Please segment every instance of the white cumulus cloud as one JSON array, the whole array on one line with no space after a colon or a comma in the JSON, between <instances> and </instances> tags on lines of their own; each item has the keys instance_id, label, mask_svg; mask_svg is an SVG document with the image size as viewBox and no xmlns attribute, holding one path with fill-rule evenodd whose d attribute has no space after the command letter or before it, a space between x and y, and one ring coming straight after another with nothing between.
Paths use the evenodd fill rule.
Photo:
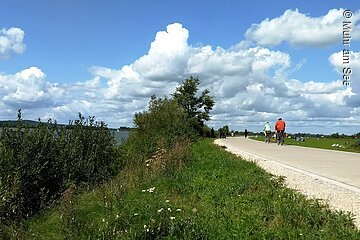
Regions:
<instances>
[{"instance_id":1,"label":"white cumulus cloud","mask_svg":"<svg viewBox=\"0 0 360 240\"><path fill-rule=\"evenodd\" d=\"M267 46L273 46L281 44L283 42L287 42L291 45L297 47L302 47L306 46L311 47L321 47L333 44L338 44L342 42L342 31L343 21L346 20L343 16L344 9L331 9L326 15L319 17L312 17L306 14L299 12L298 9L292 10L289 9L285 11L283 15L272 19L267 18L259 24L253 24L245 33L246 38L253 41L257 44ZM356 11L351 19L352 25L352 36L353 40L360 40L360 29L358 23L360 19L360 11Z\"/></svg>"},{"instance_id":2,"label":"white cumulus cloud","mask_svg":"<svg viewBox=\"0 0 360 240\"><path fill-rule=\"evenodd\" d=\"M45 75L39 68L35 67L31 67L13 75L0 75L0 96L2 100L6 105L10 105L17 106L24 105L29 107L32 106L41 105L41 106L50 104L51 100L48 91L49 86L45 80Z\"/></svg>"},{"instance_id":3,"label":"white cumulus cloud","mask_svg":"<svg viewBox=\"0 0 360 240\"><path fill-rule=\"evenodd\" d=\"M0 30L0 59L6 59L8 58L14 53L20 54L24 52L26 48L25 44L23 42L24 36L25 34L23 30L19 28L12 27L8 29L4 28Z\"/></svg>"},{"instance_id":4,"label":"white cumulus cloud","mask_svg":"<svg viewBox=\"0 0 360 240\"><path fill-rule=\"evenodd\" d=\"M346 100L348 105L354 107L360 107L360 81L359 83L360 75L360 52L349 51L348 53L343 51L338 52L334 53L328 58L330 62L334 68L339 74L341 76L341 80L343 80L344 68L347 69L345 73L349 73L349 84L350 82L349 88L351 89L351 93ZM345 55L345 63L344 60L344 53ZM349 70L349 69L351 69L351 74Z\"/></svg>"}]
</instances>

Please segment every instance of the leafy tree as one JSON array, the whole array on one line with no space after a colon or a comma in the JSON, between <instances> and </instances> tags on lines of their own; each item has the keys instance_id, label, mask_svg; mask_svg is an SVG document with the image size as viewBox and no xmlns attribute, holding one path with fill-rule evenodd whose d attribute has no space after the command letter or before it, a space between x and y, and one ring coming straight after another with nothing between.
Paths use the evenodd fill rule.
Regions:
<instances>
[{"instance_id":1,"label":"leafy tree","mask_svg":"<svg viewBox=\"0 0 360 240\"><path fill-rule=\"evenodd\" d=\"M204 122L210 120L210 115L209 113L212 109L215 103L213 97L209 95L209 90L205 89L200 96L197 96L198 91L198 87L200 83L199 77L193 77L191 76L183 82L182 85L176 88L176 92L172 95L175 101L177 101L185 110L195 130L201 135L203 135L203 130Z\"/></svg>"},{"instance_id":2,"label":"leafy tree","mask_svg":"<svg viewBox=\"0 0 360 240\"><path fill-rule=\"evenodd\" d=\"M360 138L360 132L355 134L352 136L355 138Z\"/></svg>"},{"instance_id":3,"label":"leafy tree","mask_svg":"<svg viewBox=\"0 0 360 240\"><path fill-rule=\"evenodd\" d=\"M229 133L229 127L227 125L223 126L223 127L218 129L219 133L224 133L225 135L229 135L230 131Z\"/></svg>"},{"instance_id":4,"label":"leafy tree","mask_svg":"<svg viewBox=\"0 0 360 240\"><path fill-rule=\"evenodd\" d=\"M334 133L329 136L332 138L339 138L340 137L339 133Z\"/></svg>"}]
</instances>

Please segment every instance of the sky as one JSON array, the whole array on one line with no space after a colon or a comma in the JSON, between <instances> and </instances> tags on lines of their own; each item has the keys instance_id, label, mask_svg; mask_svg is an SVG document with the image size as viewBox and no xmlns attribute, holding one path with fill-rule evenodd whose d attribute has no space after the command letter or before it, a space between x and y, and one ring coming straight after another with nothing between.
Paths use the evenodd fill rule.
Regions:
<instances>
[{"instance_id":1,"label":"sky","mask_svg":"<svg viewBox=\"0 0 360 240\"><path fill-rule=\"evenodd\" d=\"M262 131L265 122L269 121L272 125L281 116L287 124L287 131L291 133L303 132L328 134L336 132L350 134L360 132L360 2L351 0L335 1L266 1L223 1L125 0L31 0L0 0L0 120L17 119L17 109L22 109L23 119L36 120L40 118L44 121L50 118L60 123L66 123L77 118L79 112L86 116L96 116L97 120L105 121L109 127L133 126L133 114L146 110L151 95L168 96L189 76L198 76L201 82L199 92L208 88L216 103L211 113L212 119L206 124L217 129L227 124L231 130L242 131L246 128L255 132ZM351 38L349 46L343 44L344 21L349 22L347 32ZM347 87L343 83L343 68L351 69ZM348 51L349 60L344 63L343 49Z\"/></svg>"}]
</instances>

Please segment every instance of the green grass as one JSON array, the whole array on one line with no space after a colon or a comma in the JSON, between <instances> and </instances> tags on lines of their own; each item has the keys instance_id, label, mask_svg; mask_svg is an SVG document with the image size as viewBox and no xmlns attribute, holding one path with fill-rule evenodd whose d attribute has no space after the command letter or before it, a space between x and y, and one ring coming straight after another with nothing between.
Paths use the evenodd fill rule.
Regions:
<instances>
[{"instance_id":1,"label":"green grass","mask_svg":"<svg viewBox=\"0 0 360 240\"><path fill-rule=\"evenodd\" d=\"M175 172L163 172L158 175L149 175L145 168L130 169L123 171L117 179L89 192L63 198L60 205L30 220L24 225L21 239L167 239L347 239L360 239L360 232L354 226L350 215L339 212L333 212L315 200L306 200L304 196L283 186L282 179L272 176L251 162L244 161L206 140L193 144L191 159L184 168ZM154 187L154 192L146 191Z\"/></svg>"},{"instance_id":2,"label":"green grass","mask_svg":"<svg viewBox=\"0 0 360 240\"><path fill-rule=\"evenodd\" d=\"M360 154L360 146L355 148L353 144L356 144L358 139L346 138L317 138L311 137L309 138L304 138L305 140L304 142L296 141L293 139L286 138L285 140L285 144L305 147L309 147L325 149L354 152L359 152ZM258 136L257 138L253 137L249 137L255 140L264 141L264 136ZM334 147L331 145L336 144L342 145L342 147ZM275 138L270 141L275 142Z\"/></svg>"}]
</instances>

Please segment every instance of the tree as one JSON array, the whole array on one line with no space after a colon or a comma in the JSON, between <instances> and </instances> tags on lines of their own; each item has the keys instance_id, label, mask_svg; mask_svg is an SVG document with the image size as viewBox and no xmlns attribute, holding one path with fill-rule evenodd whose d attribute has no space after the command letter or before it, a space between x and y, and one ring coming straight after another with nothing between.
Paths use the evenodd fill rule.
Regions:
<instances>
[{"instance_id":1,"label":"tree","mask_svg":"<svg viewBox=\"0 0 360 240\"><path fill-rule=\"evenodd\" d=\"M219 132L225 134L225 135L229 135L229 127L227 125L223 126L223 127L218 129Z\"/></svg>"},{"instance_id":2,"label":"tree","mask_svg":"<svg viewBox=\"0 0 360 240\"><path fill-rule=\"evenodd\" d=\"M210 115L209 113L212 109L215 103L213 97L209 95L210 91L206 89L202 92L200 96L197 96L198 88L200 81L198 77L193 77L191 76L183 82L180 86L176 88L176 92L172 95L175 101L177 101L185 110L193 126L197 132L201 135L203 134L203 130L204 122L210 120Z\"/></svg>"}]
</instances>

